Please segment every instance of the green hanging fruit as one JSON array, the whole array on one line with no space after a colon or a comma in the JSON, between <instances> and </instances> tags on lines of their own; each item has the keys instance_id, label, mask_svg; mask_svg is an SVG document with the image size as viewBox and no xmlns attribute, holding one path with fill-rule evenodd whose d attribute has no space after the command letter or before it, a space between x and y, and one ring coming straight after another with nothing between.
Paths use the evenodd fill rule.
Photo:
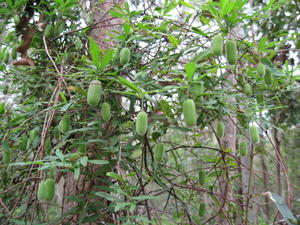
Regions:
<instances>
[{"instance_id":1,"label":"green hanging fruit","mask_svg":"<svg viewBox=\"0 0 300 225\"><path fill-rule=\"evenodd\" d=\"M196 109L194 101L192 99L188 99L183 102L183 113L185 122L187 126L192 126L196 125L197 119Z\"/></svg>"},{"instance_id":2,"label":"green hanging fruit","mask_svg":"<svg viewBox=\"0 0 300 225\"><path fill-rule=\"evenodd\" d=\"M38 192L38 199L40 200L44 200L44 201L48 200L48 196L47 185L45 181L43 181L39 183Z\"/></svg>"},{"instance_id":3,"label":"green hanging fruit","mask_svg":"<svg viewBox=\"0 0 300 225\"><path fill-rule=\"evenodd\" d=\"M126 48L123 48L120 52L120 63L123 65L127 64L128 63L129 63L131 55L130 50L131 49L124 47Z\"/></svg>"},{"instance_id":4,"label":"green hanging fruit","mask_svg":"<svg viewBox=\"0 0 300 225\"><path fill-rule=\"evenodd\" d=\"M253 143L255 144L259 142L259 134L258 130L256 126L251 126L249 129L250 132L250 136Z\"/></svg>"},{"instance_id":5,"label":"green hanging fruit","mask_svg":"<svg viewBox=\"0 0 300 225\"><path fill-rule=\"evenodd\" d=\"M248 152L247 150L248 146L247 148L247 142L243 141L241 143L240 141L239 148L239 152L241 156L246 156Z\"/></svg>"},{"instance_id":6,"label":"green hanging fruit","mask_svg":"<svg viewBox=\"0 0 300 225\"><path fill-rule=\"evenodd\" d=\"M45 148L46 155L50 155L51 154L52 146L51 141L49 137L47 137L45 141L44 150Z\"/></svg>"},{"instance_id":7,"label":"green hanging fruit","mask_svg":"<svg viewBox=\"0 0 300 225\"><path fill-rule=\"evenodd\" d=\"M238 57L238 53L236 43L234 40L228 40L226 43L225 47L226 55L227 60L230 65L235 65L237 63Z\"/></svg>"},{"instance_id":8,"label":"green hanging fruit","mask_svg":"<svg viewBox=\"0 0 300 225\"><path fill-rule=\"evenodd\" d=\"M20 21L20 17L17 15L16 15L13 17L15 25L19 25Z\"/></svg>"},{"instance_id":9,"label":"green hanging fruit","mask_svg":"<svg viewBox=\"0 0 300 225\"><path fill-rule=\"evenodd\" d=\"M202 217L205 215L206 211L206 204L203 202L202 201L199 205L198 214L201 218Z\"/></svg>"},{"instance_id":10,"label":"green hanging fruit","mask_svg":"<svg viewBox=\"0 0 300 225\"><path fill-rule=\"evenodd\" d=\"M250 84L248 83L247 82L244 86L244 91L245 95L250 96L252 95L252 89Z\"/></svg>"},{"instance_id":11,"label":"green hanging fruit","mask_svg":"<svg viewBox=\"0 0 300 225\"><path fill-rule=\"evenodd\" d=\"M142 136L146 134L148 126L148 116L146 112L142 111L138 113L136 121L136 132L140 135Z\"/></svg>"},{"instance_id":12,"label":"green hanging fruit","mask_svg":"<svg viewBox=\"0 0 300 225\"><path fill-rule=\"evenodd\" d=\"M214 55L217 56L221 56L223 52L223 39L222 35L219 34L219 35L214 36L212 43L211 49Z\"/></svg>"},{"instance_id":13,"label":"green hanging fruit","mask_svg":"<svg viewBox=\"0 0 300 225\"><path fill-rule=\"evenodd\" d=\"M265 66L261 63L259 63L257 67L257 71L260 76L264 76L265 74Z\"/></svg>"},{"instance_id":14,"label":"green hanging fruit","mask_svg":"<svg viewBox=\"0 0 300 225\"><path fill-rule=\"evenodd\" d=\"M273 83L273 74L272 74L270 69L268 68L267 67L265 71L264 80L266 85L271 86Z\"/></svg>"},{"instance_id":15,"label":"green hanging fruit","mask_svg":"<svg viewBox=\"0 0 300 225\"><path fill-rule=\"evenodd\" d=\"M59 132L65 133L69 131L71 122L70 117L69 115L64 115L61 120L58 126L58 129L61 131Z\"/></svg>"},{"instance_id":16,"label":"green hanging fruit","mask_svg":"<svg viewBox=\"0 0 300 225\"><path fill-rule=\"evenodd\" d=\"M96 107L98 104L101 98L102 92L101 82L96 80L95 80L90 83L87 96L87 103L91 106L92 106Z\"/></svg>"},{"instance_id":17,"label":"green hanging fruit","mask_svg":"<svg viewBox=\"0 0 300 225\"><path fill-rule=\"evenodd\" d=\"M51 201L53 199L55 192L55 183L54 179L50 178L49 178L45 181L46 185L47 195L47 199L45 200Z\"/></svg>"},{"instance_id":18,"label":"green hanging fruit","mask_svg":"<svg viewBox=\"0 0 300 225\"><path fill-rule=\"evenodd\" d=\"M102 104L101 110L102 116L102 117L105 122L108 122L110 120L111 116L111 108L109 104L105 102Z\"/></svg>"},{"instance_id":19,"label":"green hanging fruit","mask_svg":"<svg viewBox=\"0 0 300 225\"><path fill-rule=\"evenodd\" d=\"M49 24L50 25L47 25L44 31L44 36L48 38L52 36L54 31L53 25Z\"/></svg>"},{"instance_id":20,"label":"green hanging fruit","mask_svg":"<svg viewBox=\"0 0 300 225\"><path fill-rule=\"evenodd\" d=\"M160 162L161 162L164 156L165 151L164 144L162 143L160 143L156 145L155 150L154 157L155 161L159 163Z\"/></svg>"},{"instance_id":21,"label":"green hanging fruit","mask_svg":"<svg viewBox=\"0 0 300 225\"><path fill-rule=\"evenodd\" d=\"M220 121L220 122L217 123L217 135L219 138L223 138L225 134L225 127L224 123Z\"/></svg>"},{"instance_id":22,"label":"green hanging fruit","mask_svg":"<svg viewBox=\"0 0 300 225\"><path fill-rule=\"evenodd\" d=\"M206 182L206 177L205 170L201 169L200 168L198 175L199 183L200 185L204 185Z\"/></svg>"}]
</instances>

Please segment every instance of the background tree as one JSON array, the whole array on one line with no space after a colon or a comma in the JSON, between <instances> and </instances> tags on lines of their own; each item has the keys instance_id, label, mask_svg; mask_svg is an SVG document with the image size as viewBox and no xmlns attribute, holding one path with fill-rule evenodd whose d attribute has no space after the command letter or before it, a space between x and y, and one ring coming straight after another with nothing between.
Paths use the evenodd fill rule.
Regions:
<instances>
[{"instance_id":1,"label":"background tree","mask_svg":"<svg viewBox=\"0 0 300 225\"><path fill-rule=\"evenodd\" d=\"M299 99L298 86L298 29L296 17L299 8L297 1L255 1L251 2L226 0L214 1L156 1L108 2L64 0L47 1L29 0L0 2L1 26L0 74L1 78L1 147L0 224L216 224L218 220L225 224L267 224L277 219L283 219L290 224L296 224L297 220L292 213L298 211L298 191L296 159L287 156L296 155ZM214 52L213 39L219 34L223 39L224 48ZM147 113L148 124L136 125L136 121L141 112ZM237 52L233 52L228 45L229 39L234 39L233 46L237 46ZM238 36L234 30L238 27L243 31L243 36ZM258 69L258 65L263 65L266 76ZM218 126L220 120L224 122L224 130ZM284 133L292 134L288 139ZM277 218L278 211L283 215Z\"/></svg>"}]
</instances>

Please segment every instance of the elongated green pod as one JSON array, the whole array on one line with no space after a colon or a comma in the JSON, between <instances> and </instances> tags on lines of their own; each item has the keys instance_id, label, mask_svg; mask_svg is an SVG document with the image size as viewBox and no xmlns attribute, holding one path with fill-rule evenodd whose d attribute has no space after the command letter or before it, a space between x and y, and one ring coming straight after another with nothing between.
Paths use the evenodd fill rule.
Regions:
<instances>
[{"instance_id":1,"label":"elongated green pod","mask_svg":"<svg viewBox=\"0 0 300 225\"><path fill-rule=\"evenodd\" d=\"M3 151L3 157L2 155L3 159L3 163L5 164L9 164L11 160L11 149L9 148L5 149Z\"/></svg>"},{"instance_id":2,"label":"elongated green pod","mask_svg":"<svg viewBox=\"0 0 300 225\"><path fill-rule=\"evenodd\" d=\"M249 129L250 132L250 136L253 143L255 144L259 142L259 134L258 130L256 126L251 126Z\"/></svg>"},{"instance_id":3,"label":"elongated green pod","mask_svg":"<svg viewBox=\"0 0 300 225\"><path fill-rule=\"evenodd\" d=\"M264 77L264 81L266 85L271 86L272 86L273 82L273 75L270 70L269 68L266 68Z\"/></svg>"},{"instance_id":4,"label":"elongated green pod","mask_svg":"<svg viewBox=\"0 0 300 225\"><path fill-rule=\"evenodd\" d=\"M215 56L221 56L223 52L223 39L222 35L218 34L219 35L214 36L212 43L211 48L212 51Z\"/></svg>"},{"instance_id":5,"label":"elongated green pod","mask_svg":"<svg viewBox=\"0 0 300 225\"><path fill-rule=\"evenodd\" d=\"M206 211L206 206L205 202L201 202L199 205L198 214L201 218L202 217L205 215Z\"/></svg>"},{"instance_id":6,"label":"elongated green pod","mask_svg":"<svg viewBox=\"0 0 300 225\"><path fill-rule=\"evenodd\" d=\"M199 181L200 186L201 185L204 185L206 182L206 175L204 170L203 169L199 169L198 177Z\"/></svg>"},{"instance_id":7,"label":"elongated green pod","mask_svg":"<svg viewBox=\"0 0 300 225\"><path fill-rule=\"evenodd\" d=\"M13 17L15 25L19 25L20 21L20 19L19 15L16 15Z\"/></svg>"},{"instance_id":8,"label":"elongated green pod","mask_svg":"<svg viewBox=\"0 0 300 225\"><path fill-rule=\"evenodd\" d=\"M228 40L226 43L225 47L226 55L227 60L230 65L235 65L237 63L238 57L238 53L236 43L234 40Z\"/></svg>"},{"instance_id":9,"label":"elongated green pod","mask_svg":"<svg viewBox=\"0 0 300 225\"><path fill-rule=\"evenodd\" d=\"M197 120L197 116L195 104L193 100L192 99L188 99L183 102L183 113L185 122L187 126L192 126L196 125Z\"/></svg>"},{"instance_id":10,"label":"elongated green pod","mask_svg":"<svg viewBox=\"0 0 300 225\"><path fill-rule=\"evenodd\" d=\"M96 80L95 80L90 83L87 96L87 103L91 106L92 106L96 107L98 104L101 98L102 92L101 82Z\"/></svg>"},{"instance_id":11,"label":"elongated green pod","mask_svg":"<svg viewBox=\"0 0 300 225\"><path fill-rule=\"evenodd\" d=\"M239 148L239 152L241 156L246 156L248 152L247 150L248 146L247 148L247 142L243 141L241 143L240 141Z\"/></svg>"},{"instance_id":12,"label":"elongated green pod","mask_svg":"<svg viewBox=\"0 0 300 225\"><path fill-rule=\"evenodd\" d=\"M60 132L65 133L69 131L71 122L70 117L69 115L64 115L61 120L58 126L58 127L60 131Z\"/></svg>"},{"instance_id":13,"label":"elongated green pod","mask_svg":"<svg viewBox=\"0 0 300 225\"><path fill-rule=\"evenodd\" d=\"M244 86L244 91L245 95L250 96L252 95L252 89L250 84L248 83L247 82Z\"/></svg>"},{"instance_id":14,"label":"elongated green pod","mask_svg":"<svg viewBox=\"0 0 300 225\"><path fill-rule=\"evenodd\" d=\"M130 49L126 47L124 48L120 51L120 63L123 65L127 64L128 63L129 63L131 55L130 50Z\"/></svg>"},{"instance_id":15,"label":"elongated green pod","mask_svg":"<svg viewBox=\"0 0 300 225\"><path fill-rule=\"evenodd\" d=\"M165 150L164 144L162 143L160 143L156 145L155 150L154 157L155 161L159 163L160 162L161 162L164 156Z\"/></svg>"},{"instance_id":16,"label":"elongated green pod","mask_svg":"<svg viewBox=\"0 0 300 225\"><path fill-rule=\"evenodd\" d=\"M49 178L45 181L46 185L47 195L47 199L45 200L51 201L53 199L55 192L55 183L54 179L50 178Z\"/></svg>"},{"instance_id":17,"label":"elongated green pod","mask_svg":"<svg viewBox=\"0 0 300 225\"><path fill-rule=\"evenodd\" d=\"M219 138L223 138L225 134L225 126L223 122L219 121L217 124L217 135Z\"/></svg>"},{"instance_id":18,"label":"elongated green pod","mask_svg":"<svg viewBox=\"0 0 300 225\"><path fill-rule=\"evenodd\" d=\"M260 76L264 76L265 74L265 66L261 63L259 63L257 67L257 71Z\"/></svg>"},{"instance_id":19,"label":"elongated green pod","mask_svg":"<svg viewBox=\"0 0 300 225\"><path fill-rule=\"evenodd\" d=\"M105 102L102 104L101 110L102 116L102 117L105 122L108 122L111 118L111 108L109 104Z\"/></svg>"},{"instance_id":20,"label":"elongated green pod","mask_svg":"<svg viewBox=\"0 0 300 225\"><path fill-rule=\"evenodd\" d=\"M148 126L148 116L146 112L142 111L138 113L136 121L136 132L140 135L142 136L146 134Z\"/></svg>"},{"instance_id":21,"label":"elongated green pod","mask_svg":"<svg viewBox=\"0 0 300 225\"><path fill-rule=\"evenodd\" d=\"M43 181L39 183L38 192L38 199L41 200L45 201L48 200L48 196L47 185L45 181Z\"/></svg>"},{"instance_id":22,"label":"elongated green pod","mask_svg":"<svg viewBox=\"0 0 300 225\"><path fill-rule=\"evenodd\" d=\"M54 31L54 29L53 25L49 24L50 25L47 25L44 31L44 36L48 38L52 36Z\"/></svg>"},{"instance_id":23,"label":"elongated green pod","mask_svg":"<svg viewBox=\"0 0 300 225\"><path fill-rule=\"evenodd\" d=\"M47 137L45 141L45 143L44 148L47 155L50 155L51 154L52 146L51 141L49 137Z\"/></svg>"}]
</instances>

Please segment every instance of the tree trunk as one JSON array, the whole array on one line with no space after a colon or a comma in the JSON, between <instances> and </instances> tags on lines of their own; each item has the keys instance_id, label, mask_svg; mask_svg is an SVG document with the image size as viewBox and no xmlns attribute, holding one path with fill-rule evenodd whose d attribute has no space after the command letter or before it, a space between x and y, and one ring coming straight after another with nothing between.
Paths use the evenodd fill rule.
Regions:
<instances>
[{"instance_id":1,"label":"tree trunk","mask_svg":"<svg viewBox=\"0 0 300 225\"><path fill-rule=\"evenodd\" d=\"M122 5L123 0L119 1L90 1L90 10L93 17L93 26L90 32L90 36L100 45L100 49L104 50L112 47L115 43L109 35L121 26L118 26L122 23L122 19L118 18L114 18L110 15L109 10L113 9L116 4ZM67 212L73 208L77 206L77 202L69 200L65 197L80 194L84 192L89 192L95 190L94 185L100 185L98 180L93 180L89 177L81 175L79 179L75 181L74 174L70 172L57 178L57 199L61 206L61 213L63 214ZM73 215L74 216L69 217L67 222L73 224L78 224L79 215ZM84 223L87 224L100 224L98 223ZM101 203L105 200L101 199ZM109 219L103 219L107 221L111 219ZM85 1L82 3L86 5ZM95 170L97 168L91 168Z\"/></svg>"}]
</instances>

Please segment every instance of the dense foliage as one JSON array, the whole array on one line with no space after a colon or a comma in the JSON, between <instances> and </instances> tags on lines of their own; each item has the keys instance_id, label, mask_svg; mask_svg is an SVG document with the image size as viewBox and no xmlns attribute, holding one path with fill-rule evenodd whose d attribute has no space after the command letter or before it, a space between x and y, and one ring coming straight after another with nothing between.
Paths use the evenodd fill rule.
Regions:
<instances>
[{"instance_id":1,"label":"dense foliage","mask_svg":"<svg viewBox=\"0 0 300 225\"><path fill-rule=\"evenodd\" d=\"M1 81L0 126L1 149L0 192L0 224L81 224L91 222L98 224L218 224L266 224L282 219L291 224L297 224L296 214L299 210L299 197L298 164L300 104L298 59L299 53L299 0L267 1L229 0L187 1L179 0L151 1L131 1L115 5L98 21L94 21L95 9L90 1L60 0L8 0L0 3L0 77ZM108 33L107 45L103 45L91 37L90 32L95 29L106 30L107 14L119 19L123 22L109 25L116 28ZM229 133L236 128L234 140L230 140ZM68 201L77 203L72 207L65 206ZM75 191L71 193L64 188L73 186ZM234 148L229 147L228 142L234 142Z\"/></svg>"}]
</instances>

